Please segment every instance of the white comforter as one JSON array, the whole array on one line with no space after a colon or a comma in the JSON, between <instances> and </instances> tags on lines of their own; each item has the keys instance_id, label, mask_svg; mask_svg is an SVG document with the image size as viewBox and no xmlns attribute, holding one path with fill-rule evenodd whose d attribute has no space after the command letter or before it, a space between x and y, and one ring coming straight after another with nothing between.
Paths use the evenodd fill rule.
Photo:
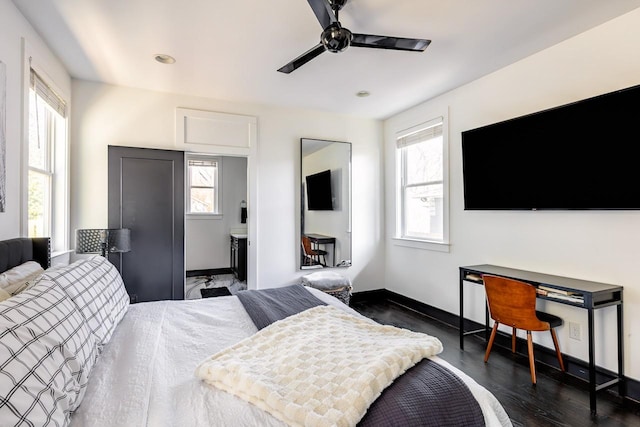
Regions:
<instances>
[{"instance_id":1,"label":"white comforter","mask_svg":"<svg viewBox=\"0 0 640 427\"><path fill-rule=\"evenodd\" d=\"M207 357L255 333L256 329L237 297L219 297L188 301L164 301L132 305L103 352L92 373L84 400L72 418L71 426L101 427L182 426L285 426L281 421L236 397L207 385L195 377L194 370ZM437 362L445 365L463 379L480 404L487 426L511 425L505 412L494 396L470 378L441 359L434 357ZM333 298L319 291L308 289L324 301L353 313L351 309L341 305Z\"/></svg>"}]
</instances>

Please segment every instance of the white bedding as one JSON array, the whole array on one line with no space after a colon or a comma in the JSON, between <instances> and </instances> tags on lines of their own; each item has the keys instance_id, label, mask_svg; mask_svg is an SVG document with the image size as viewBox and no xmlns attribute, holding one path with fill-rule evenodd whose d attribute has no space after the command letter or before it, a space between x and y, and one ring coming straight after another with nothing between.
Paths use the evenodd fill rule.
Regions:
<instances>
[{"instance_id":1,"label":"white bedding","mask_svg":"<svg viewBox=\"0 0 640 427\"><path fill-rule=\"evenodd\" d=\"M237 297L230 296L184 301L162 301L132 305L105 348L93 370L83 402L71 419L71 427L176 426L284 426L285 424L263 411L236 397L207 385L195 377L194 370L205 358L255 333L256 329ZM507 415L494 396L470 378L441 359L434 356L433 360L446 366L463 379L480 404L487 426L511 425ZM314 289L308 289L319 298L350 312L356 313L328 295Z\"/></svg>"}]
</instances>

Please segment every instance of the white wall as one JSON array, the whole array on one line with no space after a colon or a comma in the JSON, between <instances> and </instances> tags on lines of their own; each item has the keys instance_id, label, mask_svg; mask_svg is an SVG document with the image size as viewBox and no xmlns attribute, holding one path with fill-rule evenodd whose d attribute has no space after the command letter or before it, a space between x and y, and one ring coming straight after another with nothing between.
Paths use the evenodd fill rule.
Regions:
<instances>
[{"instance_id":1,"label":"white wall","mask_svg":"<svg viewBox=\"0 0 640 427\"><path fill-rule=\"evenodd\" d=\"M23 141L23 106L23 97L28 89L29 82L23 71L28 73L28 63L24 59L26 55L33 57L34 66L46 70L46 77L65 96L70 95L71 81L66 70L16 8L10 0L0 0L0 59L6 66L6 165L6 178L6 211L0 214L0 240L26 235L26 224L21 223L25 220L26 198L22 196L22 183L26 178L26 169L22 166L26 160ZM22 67L26 62L27 68ZM24 224L25 229L21 231Z\"/></svg>"},{"instance_id":2,"label":"white wall","mask_svg":"<svg viewBox=\"0 0 640 427\"><path fill-rule=\"evenodd\" d=\"M338 270L351 278L357 290L383 288L384 248L381 242L383 232L382 125L380 121L314 111L276 108L119 87L85 81L73 80L74 107L71 134L71 186L72 200L71 228L103 227L107 222L107 144L170 149L174 147L175 123L175 108L180 107L254 116L258 118L258 237L258 287L280 286L295 281L303 273L297 270L299 249L299 185L300 137L352 142L353 160L353 215L359 219L353 228L353 267Z\"/></svg>"},{"instance_id":3,"label":"white wall","mask_svg":"<svg viewBox=\"0 0 640 427\"><path fill-rule=\"evenodd\" d=\"M247 224L242 224L240 220L240 204L242 200L247 200L247 158L224 156L221 160L221 198L222 216L214 218L195 215L187 215L185 230L186 248L185 266L187 271L192 270L230 268L230 230L247 229Z\"/></svg>"},{"instance_id":4,"label":"white wall","mask_svg":"<svg viewBox=\"0 0 640 427\"><path fill-rule=\"evenodd\" d=\"M485 263L621 285L624 289L625 372L631 378L640 379L640 341L633 334L640 326L640 284L637 279L636 266L640 258L640 211L463 211L461 132L481 126L631 86L640 84L640 9L614 20L391 118L385 122L385 153L387 159L394 159L394 132L408 122L423 122L439 111L449 110L450 172L450 254L396 246L391 239L394 228L395 161L386 161L386 282L389 289L453 313L458 313L458 266ZM565 318L565 325L558 330L562 351L587 361L586 310L546 302L542 309ZM615 308L606 308L596 314L596 360L598 365L616 370L615 329ZM466 316L484 322L482 287L467 284L465 290ZM582 327L582 341L568 339L567 321L579 322ZM552 348L551 340L546 335L538 335L537 341Z\"/></svg>"}]
</instances>

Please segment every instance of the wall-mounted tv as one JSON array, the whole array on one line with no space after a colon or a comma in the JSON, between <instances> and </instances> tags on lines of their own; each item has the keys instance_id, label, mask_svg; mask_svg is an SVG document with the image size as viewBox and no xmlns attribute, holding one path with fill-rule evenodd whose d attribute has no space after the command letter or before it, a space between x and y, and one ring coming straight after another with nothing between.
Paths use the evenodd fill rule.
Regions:
<instances>
[{"instance_id":1,"label":"wall-mounted tv","mask_svg":"<svg viewBox=\"0 0 640 427\"><path fill-rule=\"evenodd\" d=\"M566 105L463 132L462 142L464 200L465 210L536 210L540 209L573 210L640 210L640 157L636 154L640 144L640 85Z\"/></svg>"},{"instance_id":2,"label":"wall-mounted tv","mask_svg":"<svg viewBox=\"0 0 640 427\"><path fill-rule=\"evenodd\" d=\"M331 173L329 169L315 174L309 175L305 177L306 182L307 204L308 210L333 210L331 183Z\"/></svg>"}]
</instances>

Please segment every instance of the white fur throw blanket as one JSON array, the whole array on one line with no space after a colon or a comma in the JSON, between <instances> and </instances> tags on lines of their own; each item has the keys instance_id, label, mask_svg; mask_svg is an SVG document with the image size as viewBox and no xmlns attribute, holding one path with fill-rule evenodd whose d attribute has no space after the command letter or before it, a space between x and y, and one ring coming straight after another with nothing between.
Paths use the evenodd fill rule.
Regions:
<instances>
[{"instance_id":1,"label":"white fur throw blanket","mask_svg":"<svg viewBox=\"0 0 640 427\"><path fill-rule=\"evenodd\" d=\"M318 306L274 323L248 338L210 357L196 369L196 375L207 383L237 396L259 407L291 426L317 427L322 426L355 426L364 415L372 402L399 376L422 359L442 352L442 345L437 338L395 327L381 325L367 319L359 318L332 306Z\"/></svg>"}]
</instances>

